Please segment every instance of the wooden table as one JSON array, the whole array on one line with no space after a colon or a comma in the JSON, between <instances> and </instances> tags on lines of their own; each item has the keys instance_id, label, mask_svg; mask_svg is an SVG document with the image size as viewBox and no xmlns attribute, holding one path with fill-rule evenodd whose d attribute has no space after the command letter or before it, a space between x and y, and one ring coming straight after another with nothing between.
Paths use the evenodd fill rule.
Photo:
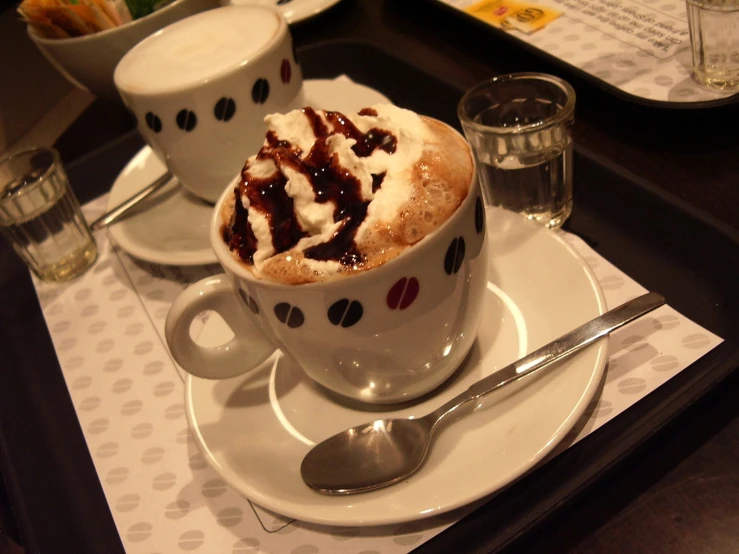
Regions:
<instances>
[{"instance_id":1,"label":"wooden table","mask_svg":"<svg viewBox=\"0 0 739 554\"><path fill-rule=\"evenodd\" d=\"M490 76L515 71L551 72L571 81L577 92L576 144L610 161L734 229L739 228L739 104L714 109L676 110L636 104L616 97L576 72L524 49L507 37L467 22L428 1L345 0L324 14L294 27L293 34L300 51L314 45L346 40L371 43L462 90ZM735 371L724 383L661 431L627 460L508 548L513 552L651 552L730 552L739 550L739 380ZM68 165L89 151L131 129L133 122L122 107L97 100L56 144ZM4 248L0 252L0 283L19 288L21 297L30 295L24 269ZM100 181L75 184L82 202L104 192L120 167L100 167ZM40 486L26 497L9 499L23 515L44 501L44 489ZM5 361L23 364L45 363L55 355L48 344L37 355ZM69 520L73 532L85 533L82 514L62 511L56 517ZM99 553L109 528L95 532L86 545ZM484 537L469 542L469 549L485 551ZM13 313L39 309L26 299ZM60 418L71 418L74 414L60 404ZM578 187L598 187L598 183L577 183L575 188L576 208ZM62 532L64 526L49 521L50 531ZM95 478L80 476L82 483L95 483ZM23 323L3 321L23 330ZM82 464L80 472L92 470L90 464ZM100 501L93 493L89 502ZM401 85L413 88L413 81Z\"/></svg>"}]
</instances>

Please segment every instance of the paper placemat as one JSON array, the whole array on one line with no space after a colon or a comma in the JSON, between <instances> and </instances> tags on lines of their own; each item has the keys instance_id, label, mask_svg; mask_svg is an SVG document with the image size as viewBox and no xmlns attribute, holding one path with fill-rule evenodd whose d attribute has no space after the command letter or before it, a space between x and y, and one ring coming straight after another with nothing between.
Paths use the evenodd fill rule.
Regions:
<instances>
[{"instance_id":1,"label":"paper placemat","mask_svg":"<svg viewBox=\"0 0 739 554\"><path fill-rule=\"evenodd\" d=\"M135 260L111 243L105 230L96 234L101 255L92 270L75 282L60 286L33 280L69 391L111 511L127 552L150 554L193 552L228 554L284 553L309 554L340 552L404 553L413 549L456 522L485 500L457 511L416 522L373 528L324 527L286 519L251 503L225 484L200 454L191 437L184 411L184 376L169 355L164 338L164 324L170 304L189 283L220 272L219 266L193 267L166 267ZM574 436L566 438L563 445L579 440L628 408L723 341L665 305L654 312L609 336L611 352L602 393L589 407ZM611 308L647 291L574 236L563 232L564 238L581 254L593 270ZM107 208L106 195L83 207L88 220L93 220Z\"/></svg>"},{"instance_id":2,"label":"paper placemat","mask_svg":"<svg viewBox=\"0 0 739 554\"><path fill-rule=\"evenodd\" d=\"M692 77L692 58L685 0L437 0L497 27L509 16L523 10L522 16L511 18L504 23L508 28L503 30L512 36L589 74L631 95L653 101L690 103L726 98L732 94L703 88ZM531 29L538 19L546 25L536 30ZM490 55L506 56L504 51Z\"/></svg>"}]
</instances>

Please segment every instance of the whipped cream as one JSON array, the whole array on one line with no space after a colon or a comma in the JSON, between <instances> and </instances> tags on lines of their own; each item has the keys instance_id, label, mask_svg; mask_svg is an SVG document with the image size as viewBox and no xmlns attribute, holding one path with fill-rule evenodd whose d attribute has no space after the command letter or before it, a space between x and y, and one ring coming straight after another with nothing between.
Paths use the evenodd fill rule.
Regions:
<instances>
[{"instance_id":1,"label":"whipped cream","mask_svg":"<svg viewBox=\"0 0 739 554\"><path fill-rule=\"evenodd\" d=\"M329 279L339 273L366 269L377 266L394 257L437 227L454 211L466 194L472 165L467 147L454 132L440 123L392 105L378 104L353 114L305 109L266 116L267 133L263 148L245 164L231 211L225 214L227 229L223 238L257 277L295 284ZM462 174L461 180L446 178L448 174Z\"/></svg>"}]
</instances>

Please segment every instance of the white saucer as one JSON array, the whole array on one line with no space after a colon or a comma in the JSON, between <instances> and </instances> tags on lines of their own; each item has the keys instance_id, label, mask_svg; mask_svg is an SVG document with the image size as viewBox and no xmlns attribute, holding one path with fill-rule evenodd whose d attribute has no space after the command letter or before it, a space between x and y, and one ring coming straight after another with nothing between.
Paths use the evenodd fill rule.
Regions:
<instances>
[{"instance_id":1,"label":"white saucer","mask_svg":"<svg viewBox=\"0 0 739 554\"><path fill-rule=\"evenodd\" d=\"M339 2L341 0L229 0L224 0L224 3L235 5L255 5L277 6L280 10L288 23L291 24L308 19L328 9Z\"/></svg>"},{"instance_id":2,"label":"white saucer","mask_svg":"<svg viewBox=\"0 0 739 554\"><path fill-rule=\"evenodd\" d=\"M108 228L115 242L129 254L142 260L158 264L178 266L216 264L217 260L209 242L208 231L213 206L191 195L174 181L138 205L135 214ZM373 89L353 82L344 76L331 80L305 80L304 85L306 104L316 108L352 112L373 104L390 102L386 97ZM164 173L166 169L164 164L147 145L127 164L114 183L109 196L108 209L115 207Z\"/></svg>"},{"instance_id":3,"label":"white saucer","mask_svg":"<svg viewBox=\"0 0 739 554\"><path fill-rule=\"evenodd\" d=\"M600 287L585 262L558 234L538 227L521 217L498 209L488 211L491 257L488 290L478 339L467 361L455 376L431 397L393 411L348 406L309 383L298 369L278 352L251 374L222 382L187 377L186 410L196 441L208 461L224 480L249 499L270 510L299 520L321 524L355 526L381 525L420 519L458 508L498 491L538 463L559 443L580 418L599 386L607 358L607 342L603 340L558 365L486 397L476 411L442 429L426 463L416 475L393 487L353 496L325 496L311 490L301 479L298 467L312 445L344 429L375 419L425 415L479 379L605 311L605 303ZM231 332L220 320L210 319L198 341L211 345L223 344Z\"/></svg>"}]
</instances>

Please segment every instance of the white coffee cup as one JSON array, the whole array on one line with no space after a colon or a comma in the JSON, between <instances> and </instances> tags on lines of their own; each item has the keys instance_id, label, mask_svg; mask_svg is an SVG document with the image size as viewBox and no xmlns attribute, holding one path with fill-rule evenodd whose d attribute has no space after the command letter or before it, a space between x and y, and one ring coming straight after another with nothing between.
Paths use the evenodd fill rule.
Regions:
<instances>
[{"instance_id":1,"label":"white coffee cup","mask_svg":"<svg viewBox=\"0 0 739 554\"><path fill-rule=\"evenodd\" d=\"M247 158L258 151L264 138L265 126L263 120L266 114L303 107L302 76L296 60L288 27L281 13L276 9L260 6L226 6L191 16L175 23L146 38L123 57L114 73L115 84L124 102L136 117L140 133L187 190L213 204L225 188L239 172Z\"/></svg>"},{"instance_id":2,"label":"white coffee cup","mask_svg":"<svg viewBox=\"0 0 739 554\"><path fill-rule=\"evenodd\" d=\"M429 392L447 380L460 366L475 341L487 283L488 252L482 199L474 167L466 197L448 221L397 257L373 269L337 280L299 285L282 284L259 279L235 258L223 240L223 204L233 198L233 187L227 187L216 206L210 228L210 241L225 274L210 277L190 286L174 302L166 319L165 336L173 357L187 372L200 377L219 379L234 377L258 367L277 348L295 360L309 378L337 394L358 401L377 404L407 401ZM198 345L190 336L191 323L200 313L210 309L221 315L236 335L227 343L214 349Z\"/></svg>"}]
</instances>

